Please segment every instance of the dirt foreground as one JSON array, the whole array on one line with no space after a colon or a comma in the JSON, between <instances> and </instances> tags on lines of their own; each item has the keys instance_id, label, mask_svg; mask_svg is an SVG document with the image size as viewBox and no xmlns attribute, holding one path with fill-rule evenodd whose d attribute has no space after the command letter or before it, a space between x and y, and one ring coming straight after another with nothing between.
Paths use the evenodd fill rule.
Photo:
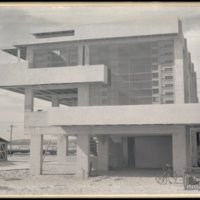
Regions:
<instances>
[{"instance_id":1,"label":"dirt foreground","mask_svg":"<svg viewBox=\"0 0 200 200\"><path fill-rule=\"evenodd\" d=\"M104 196L127 197L132 197L145 196L150 197L152 196L157 197L168 196L166 197L176 196L180 196L184 197L189 196L200 196L200 192L198 189L192 190L184 190L182 177L178 178L177 182L173 184L159 185L155 180L155 176L150 176L142 177L137 172L127 171L112 171L107 174L96 176L98 177L91 177L86 179L80 178L75 177L74 175L58 174L51 175L47 174L35 177L30 176L30 172L28 168L23 164L29 161L25 159L20 163L16 158L12 157L12 164L23 165L24 169L23 168L5 170L5 163L2 169L2 162L0 165L0 197L2 196L9 197L10 195L14 196L23 195L20 197L33 196L50 196L62 197L64 196L68 197L83 196L96 196L100 197Z\"/></svg>"}]
</instances>

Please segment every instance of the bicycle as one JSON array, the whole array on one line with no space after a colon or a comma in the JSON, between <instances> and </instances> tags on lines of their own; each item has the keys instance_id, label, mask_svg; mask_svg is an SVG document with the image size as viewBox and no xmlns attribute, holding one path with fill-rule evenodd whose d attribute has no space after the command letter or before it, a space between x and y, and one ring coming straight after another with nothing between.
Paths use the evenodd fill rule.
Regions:
<instances>
[{"instance_id":1,"label":"bicycle","mask_svg":"<svg viewBox=\"0 0 200 200\"><path fill-rule=\"evenodd\" d=\"M177 179L177 175L175 171L171 165L167 164L161 169L163 170L163 174L161 176L157 177L156 178L156 182L162 185L166 184L167 182L171 183L169 184L176 183Z\"/></svg>"}]
</instances>

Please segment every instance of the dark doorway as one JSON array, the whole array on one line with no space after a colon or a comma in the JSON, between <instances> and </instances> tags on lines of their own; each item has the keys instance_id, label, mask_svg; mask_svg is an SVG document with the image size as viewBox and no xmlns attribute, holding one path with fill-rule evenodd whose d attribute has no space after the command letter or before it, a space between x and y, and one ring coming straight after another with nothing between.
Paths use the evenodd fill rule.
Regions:
<instances>
[{"instance_id":1,"label":"dark doorway","mask_svg":"<svg viewBox=\"0 0 200 200\"><path fill-rule=\"evenodd\" d=\"M135 167L135 138L133 137L129 137L128 140L128 167L133 168Z\"/></svg>"},{"instance_id":2,"label":"dark doorway","mask_svg":"<svg viewBox=\"0 0 200 200\"><path fill-rule=\"evenodd\" d=\"M198 132L196 133L197 139L197 146L200 146L200 132Z\"/></svg>"},{"instance_id":3,"label":"dark doorway","mask_svg":"<svg viewBox=\"0 0 200 200\"><path fill-rule=\"evenodd\" d=\"M198 132L196 133L197 139L197 155L198 163L198 167L200 167L200 132Z\"/></svg>"}]
</instances>

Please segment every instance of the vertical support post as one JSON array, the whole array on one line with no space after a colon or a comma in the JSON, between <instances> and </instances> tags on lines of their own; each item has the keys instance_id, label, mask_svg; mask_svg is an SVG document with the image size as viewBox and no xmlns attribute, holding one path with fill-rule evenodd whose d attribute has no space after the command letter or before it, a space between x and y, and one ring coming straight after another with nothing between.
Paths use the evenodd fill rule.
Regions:
<instances>
[{"instance_id":1,"label":"vertical support post","mask_svg":"<svg viewBox=\"0 0 200 200\"><path fill-rule=\"evenodd\" d=\"M43 135L35 134L34 136L32 133L31 137L30 152L30 171L31 175L35 176L43 174L42 173L42 164L43 148Z\"/></svg>"},{"instance_id":2,"label":"vertical support post","mask_svg":"<svg viewBox=\"0 0 200 200\"><path fill-rule=\"evenodd\" d=\"M5 160L7 160L7 155L8 157L7 153L8 155L7 151L8 153L8 148L6 143L5 146Z\"/></svg>"},{"instance_id":3,"label":"vertical support post","mask_svg":"<svg viewBox=\"0 0 200 200\"><path fill-rule=\"evenodd\" d=\"M90 64L89 55L89 46L87 45L85 45L84 50L84 63L85 65L89 65Z\"/></svg>"},{"instance_id":4,"label":"vertical support post","mask_svg":"<svg viewBox=\"0 0 200 200\"><path fill-rule=\"evenodd\" d=\"M17 53L18 63L20 63L21 59L21 52L20 48L17 48Z\"/></svg>"},{"instance_id":5,"label":"vertical support post","mask_svg":"<svg viewBox=\"0 0 200 200\"><path fill-rule=\"evenodd\" d=\"M28 46L27 48L26 55L26 60L27 60L29 64L29 68L32 68L33 63L34 51L32 46Z\"/></svg>"},{"instance_id":6,"label":"vertical support post","mask_svg":"<svg viewBox=\"0 0 200 200\"><path fill-rule=\"evenodd\" d=\"M98 137L98 158L97 156L98 160L98 170L105 171L107 171L109 168L109 136L100 136L102 137Z\"/></svg>"},{"instance_id":7,"label":"vertical support post","mask_svg":"<svg viewBox=\"0 0 200 200\"><path fill-rule=\"evenodd\" d=\"M76 176L84 178L87 178L89 175L89 155L89 135L83 134L85 135L80 134L78 135L77 136L77 163Z\"/></svg>"},{"instance_id":8,"label":"vertical support post","mask_svg":"<svg viewBox=\"0 0 200 200\"><path fill-rule=\"evenodd\" d=\"M11 127L10 132L10 157L12 154L12 141L13 127L14 127L11 123L10 129Z\"/></svg>"},{"instance_id":9,"label":"vertical support post","mask_svg":"<svg viewBox=\"0 0 200 200\"><path fill-rule=\"evenodd\" d=\"M59 135L57 138L57 158L58 162L62 162L66 160L67 150L68 146L67 148L68 142L68 137L65 135ZM57 96L53 96L52 99L52 107L59 107L59 100Z\"/></svg>"},{"instance_id":10,"label":"vertical support post","mask_svg":"<svg viewBox=\"0 0 200 200\"><path fill-rule=\"evenodd\" d=\"M191 128L190 131L190 153L191 163L192 167L197 167L198 165L198 156L197 152L198 154L197 143L197 138L195 129Z\"/></svg>"},{"instance_id":11,"label":"vertical support post","mask_svg":"<svg viewBox=\"0 0 200 200\"><path fill-rule=\"evenodd\" d=\"M42 172L42 164L43 146L43 136L38 134L39 133L34 133L36 134L31 134L30 154L30 171L31 175L40 175ZM27 87L26 89L25 87L25 103L24 101L25 112L33 112L34 108L34 93L31 87ZM25 127L27 126L26 123L26 116L25 119Z\"/></svg>"},{"instance_id":12,"label":"vertical support post","mask_svg":"<svg viewBox=\"0 0 200 200\"><path fill-rule=\"evenodd\" d=\"M52 107L59 107L59 101L58 97L54 96L52 98Z\"/></svg>"},{"instance_id":13,"label":"vertical support post","mask_svg":"<svg viewBox=\"0 0 200 200\"><path fill-rule=\"evenodd\" d=\"M123 164L124 166L128 166L128 138L126 137L122 137L122 142L123 156Z\"/></svg>"},{"instance_id":14,"label":"vertical support post","mask_svg":"<svg viewBox=\"0 0 200 200\"><path fill-rule=\"evenodd\" d=\"M84 49L83 45L79 45L78 48L78 65L84 65L84 54L83 56L84 50L82 49Z\"/></svg>"},{"instance_id":15,"label":"vertical support post","mask_svg":"<svg viewBox=\"0 0 200 200\"><path fill-rule=\"evenodd\" d=\"M172 145L173 151L172 149L173 155L173 167L176 172L178 176L182 176L184 172L184 168L186 168L186 131L185 127L179 127L177 131L172 134Z\"/></svg>"},{"instance_id":16,"label":"vertical support post","mask_svg":"<svg viewBox=\"0 0 200 200\"><path fill-rule=\"evenodd\" d=\"M79 134L77 136L77 168L76 175L85 178L89 176L89 161L90 163L89 147L90 143L89 142L89 134L83 134L85 135ZM78 106L88 106L89 104L89 84L81 84L78 88Z\"/></svg>"},{"instance_id":17,"label":"vertical support post","mask_svg":"<svg viewBox=\"0 0 200 200\"><path fill-rule=\"evenodd\" d=\"M89 104L89 84L85 83L83 84L81 84L78 88L78 106L88 106Z\"/></svg>"},{"instance_id":18,"label":"vertical support post","mask_svg":"<svg viewBox=\"0 0 200 200\"><path fill-rule=\"evenodd\" d=\"M66 160L67 150L68 141L68 137L64 135L60 135L62 136L58 136L57 141L57 158L58 162L62 162Z\"/></svg>"},{"instance_id":19,"label":"vertical support post","mask_svg":"<svg viewBox=\"0 0 200 200\"><path fill-rule=\"evenodd\" d=\"M26 89L25 87L25 112L33 112L34 108L34 93L31 87L27 87Z\"/></svg>"}]
</instances>

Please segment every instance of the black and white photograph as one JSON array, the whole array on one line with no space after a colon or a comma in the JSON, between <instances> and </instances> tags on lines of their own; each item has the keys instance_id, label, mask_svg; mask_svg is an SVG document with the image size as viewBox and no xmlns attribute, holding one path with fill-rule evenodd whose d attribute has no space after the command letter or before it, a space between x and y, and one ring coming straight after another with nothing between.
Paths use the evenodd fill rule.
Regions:
<instances>
[{"instance_id":1,"label":"black and white photograph","mask_svg":"<svg viewBox=\"0 0 200 200\"><path fill-rule=\"evenodd\" d=\"M67 2L25 3L0 3L0 189L0 197L112 197L200 197L200 36L200 2L120 2L86 2Z\"/></svg>"}]
</instances>

